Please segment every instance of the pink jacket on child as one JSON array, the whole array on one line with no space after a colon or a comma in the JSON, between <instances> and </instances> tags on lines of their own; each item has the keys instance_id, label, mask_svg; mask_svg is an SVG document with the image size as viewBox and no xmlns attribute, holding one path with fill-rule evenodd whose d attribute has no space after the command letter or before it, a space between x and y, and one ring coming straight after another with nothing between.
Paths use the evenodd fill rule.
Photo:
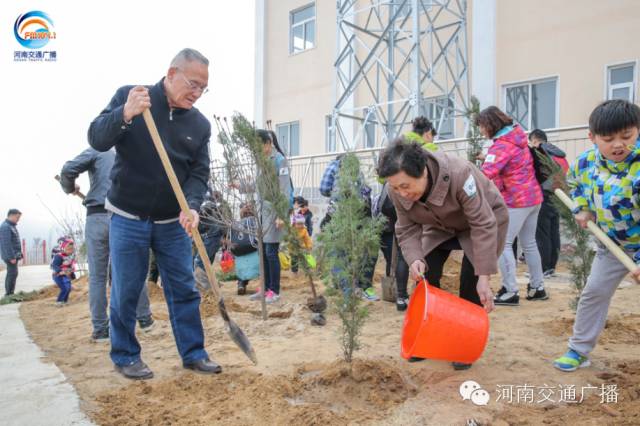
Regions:
<instances>
[{"instance_id":1,"label":"pink jacket on child","mask_svg":"<svg viewBox=\"0 0 640 426\"><path fill-rule=\"evenodd\" d=\"M527 136L518 124L501 129L496 135L493 144L489 149L482 167L483 173L494 182L501 193L508 208L521 208L534 206L542 203L543 197L541 188L536 178L532 156L529 150Z\"/></svg>"}]
</instances>

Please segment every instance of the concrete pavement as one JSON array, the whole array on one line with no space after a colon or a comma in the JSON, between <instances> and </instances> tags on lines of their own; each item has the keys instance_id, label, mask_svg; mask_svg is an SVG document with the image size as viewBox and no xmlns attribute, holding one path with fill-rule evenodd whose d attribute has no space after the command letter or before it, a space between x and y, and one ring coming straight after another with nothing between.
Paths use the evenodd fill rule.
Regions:
<instances>
[{"instance_id":1,"label":"concrete pavement","mask_svg":"<svg viewBox=\"0 0 640 426\"><path fill-rule=\"evenodd\" d=\"M79 398L73 387L55 364L41 360L44 355L28 334L19 315L19 304L0 305L0 424L20 426L47 426L92 425L91 421L80 411ZM50 269L46 266L28 266L20 269L17 283L16 291L33 291L52 284ZM0 276L4 295L4 271Z\"/></svg>"}]
</instances>

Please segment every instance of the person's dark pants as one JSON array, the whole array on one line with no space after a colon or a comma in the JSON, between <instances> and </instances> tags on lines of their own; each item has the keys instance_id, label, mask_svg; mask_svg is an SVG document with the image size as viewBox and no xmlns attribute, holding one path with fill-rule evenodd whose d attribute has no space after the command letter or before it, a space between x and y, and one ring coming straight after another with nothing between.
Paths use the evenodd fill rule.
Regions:
<instances>
[{"instance_id":1,"label":"person's dark pants","mask_svg":"<svg viewBox=\"0 0 640 426\"><path fill-rule=\"evenodd\" d=\"M54 275L53 278L56 284L60 289L60 291L56 301L61 302L67 303L71 289L71 281L69 277L65 275L59 276L61 275Z\"/></svg>"},{"instance_id":2,"label":"person's dark pants","mask_svg":"<svg viewBox=\"0 0 640 426\"><path fill-rule=\"evenodd\" d=\"M153 249L159 270L163 280L163 289L168 308L169 316L178 351L184 363L192 363L208 357L204 347L204 334L199 309L200 295L196 288L193 271L193 258L191 252L191 240L178 221L162 224L157 224L150 221L129 219L113 213L110 225L110 252L112 264L113 280L111 289L110 310L111 359L117 366L125 366L139 361L141 349L135 334L136 308L143 287L146 283L149 264L149 250Z\"/></svg>"},{"instance_id":3,"label":"person's dark pants","mask_svg":"<svg viewBox=\"0 0 640 426\"><path fill-rule=\"evenodd\" d=\"M157 283L159 278L159 273L156 260L153 251L150 251L149 256L149 268L148 281L150 281L154 283Z\"/></svg>"},{"instance_id":4,"label":"person's dark pants","mask_svg":"<svg viewBox=\"0 0 640 426\"><path fill-rule=\"evenodd\" d=\"M279 257L279 243L263 243L263 247L264 251L265 291L271 290L278 295L280 291L280 279L281 269Z\"/></svg>"},{"instance_id":5,"label":"person's dark pants","mask_svg":"<svg viewBox=\"0 0 640 426\"><path fill-rule=\"evenodd\" d=\"M361 269L361 273L358 274L360 278L358 280L357 287L364 290L372 286L373 278L378 257L376 252L376 255L362 257L360 265ZM339 278L339 285L345 295L351 290L351 286L348 280L344 278ZM337 266L332 269L331 274L336 277L341 276L341 269ZM348 256L346 253L339 251L337 256L342 257Z\"/></svg>"},{"instance_id":6,"label":"person's dark pants","mask_svg":"<svg viewBox=\"0 0 640 426\"><path fill-rule=\"evenodd\" d=\"M213 263L216 254L220 248L222 244L221 245L222 234L218 232L210 234L205 234L203 237L203 242L210 262ZM196 255L195 263L197 267L204 269L204 264L202 260L199 255Z\"/></svg>"},{"instance_id":7,"label":"person's dark pants","mask_svg":"<svg viewBox=\"0 0 640 426\"><path fill-rule=\"evenodd\" d=\"M6 262L7 272L6 270L5 284L5 291L6 295L10 295L14 294L17 279L18 275L18 269L17 260L15 264L13 264L8 261Z\"/></svg>"},{"instance_id":8,"label":"person's dark pants","mask_svg":"<svg viewBox=\"0 0 640 426\"><path fill-rule=\"evenodd\" d=\"M407 286L409 275L409 268L401 253L399 246L397 246L397 263L395 272L397 293L397 298L408 298ZM386 263L386 276L391 276L392 256L392 249L394 237L394 233L383 233L381 236L381 247Z\"/></svg>"},{"instance_id":9,"label":"person's dark pants","mask_svg":"<svg viewBox=\"0 0 640 426\"><path fill-rule=\"evenodd\" d=\"M559 214L552 201L550 196L545 196L538 218L536 232L536 240L541 259L543 271L554 270L557 264L560 250L560 231Z\"/></svg>"},{"instance_id":10,"label":"person's dark pants","mask_svg":"<svg viewBox=\"0 0 640 426\"><path fill-rule=\"evenodd\" d=\"M461 247L457 239L452 239L443 243L425 257L425 261L427 264L427 270L426 277L428 282L435 287L440 288L440 280L442 276L444 265L452 250L459 250ZM463 299L478 305L482 306L477 290L478 276L476 274L473 266L465 253L462 263L460 274L460 285L459 296Z\"/></svg>"}]
</instances>

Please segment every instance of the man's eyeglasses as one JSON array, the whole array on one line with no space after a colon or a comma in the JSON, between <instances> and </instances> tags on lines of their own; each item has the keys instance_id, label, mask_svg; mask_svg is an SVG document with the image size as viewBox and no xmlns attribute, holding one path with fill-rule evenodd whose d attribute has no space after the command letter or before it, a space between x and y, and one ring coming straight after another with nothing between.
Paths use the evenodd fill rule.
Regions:
<instances>
[{"instance_id":1,"label":"man's eyeglasses","mask_svg":"<svg viewBox=\"0 0 640 426\"><path fill-rule=\"evenodd\" d=\"M183 75L185 74L180 73L180 74L182 78L190 89L191 90L195 92L199 92L203 95L207 93L208 93L209 90L207 86L201 86L199 85L195 82L188 79Z\"/></svg>"}]
</instances>

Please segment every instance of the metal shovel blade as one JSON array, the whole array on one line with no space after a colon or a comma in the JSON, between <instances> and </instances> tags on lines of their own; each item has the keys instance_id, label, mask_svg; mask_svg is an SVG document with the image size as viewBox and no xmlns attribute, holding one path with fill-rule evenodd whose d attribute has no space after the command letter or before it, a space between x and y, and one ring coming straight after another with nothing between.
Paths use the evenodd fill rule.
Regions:
<instances>
[{"instance_id":1,"label":"metal shovel blade","mask_svg":"<svg viewBox=\"0 0 640 426\"><path fill-rule=\"evenodd\" d=\"M210 283L206 273L202 268L198 267L196 267L194 275L197 287L202 291L206 291L211 289L211 283Z\"/></svg>"},{"instance_id":2,"label":"metal shovel blade","mask_svg":"<svg viewBox=\"0 0 640 426\"><path fill-rule=\"evenodd\" d=\"M221 296L218 303L219 310L227 328L227 330L231 338L237 345L256 366L258 361L254 350L245 334L234 321L232 321L228 315L224 301L224 300Z\"/></svg>"}]
</instances>

